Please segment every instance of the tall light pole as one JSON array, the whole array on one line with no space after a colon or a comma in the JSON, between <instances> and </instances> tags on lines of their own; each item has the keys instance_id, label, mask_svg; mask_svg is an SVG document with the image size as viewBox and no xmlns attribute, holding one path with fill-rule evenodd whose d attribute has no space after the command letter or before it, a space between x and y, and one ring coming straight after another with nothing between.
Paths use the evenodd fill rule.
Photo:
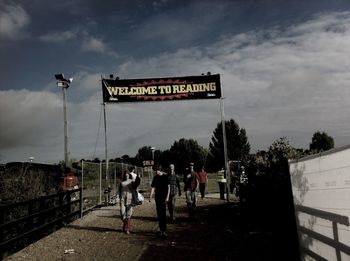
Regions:
<instances>
[{"instance_id":1,"label":"tall light pole","mask_svg":"<svg viewBox=\"0 0 350 261\"><path fill-rule=\"evenodd\" d=\"M229 194L228 183L229 179L228 170L228 163L227 146L226 131L225 122L224 109L224 105L223 101L224 99L223 96L220 100L221 119L222 125L223 138L224 160L224 177L226 180L226 186L225 190L226 190L227 201L229 201Z\"/></svg>"},{"instance_id":2,"label":"tall light pole","mask_svg":"<svg viewBox=\"0 0 350 261\"><path fill-rule=\"evenodd\" d=\"M155 147L151 147L152 155L152 159L154 165L154 153L156 149Z\"/></svg>"},{"instance_id":3,"label":"tall light pole","mask_svg":"<svg viewBox=\"0 0 350 261\"><path fill-rule=\"evenodd\" d=\"M55 74L55 77L57 81L57 85L58 87L62 87L63 95L63 102L64 130L64 152L65 166L66 168L69 166L68 151L68 133L67 114L67 97L66 92L69 87L69 85L73 80L73 78L65 79L63 74Z\"/></svg>"}]
</instances>

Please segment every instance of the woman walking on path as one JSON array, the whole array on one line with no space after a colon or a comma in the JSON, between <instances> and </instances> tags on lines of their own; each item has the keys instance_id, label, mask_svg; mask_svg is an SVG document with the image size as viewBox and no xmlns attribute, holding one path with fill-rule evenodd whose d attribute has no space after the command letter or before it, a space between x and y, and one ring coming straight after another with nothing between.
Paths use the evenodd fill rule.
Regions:
<instances>
[{"instance_id":1,"label":"woman walking on path","mask_svg":"<svg viewBox=\"0 0 350 261\"><path fill-rule=\"evenodd\" d=\"M132 180L127 172L123 173L122 181L119 186L120 209L120 212L121 218L123 222L123 227L122 229L126 234L130 234L131 226L131 219L133 212L133 208L132 195L133 187L132 189L133 180Z\"/></svg>"},{"instance_id":2,"label":"woman walking on path","mask_svg":"<svg viewBox=\"0 0 350 261\"><path fill-rule=\"evenodd\" d=\"M151 201L153 194L155 195L155 199L157 215L159 224L160 234L161 237L167 237L166 231L167 227L166 220L166 206L169 199L170 188L168 176L163 173L158 166L157 168L156 166L156 174L153 178L151 185L151 190L150 197L149 201L152 202Z\"/></svg>"}]
</instances>

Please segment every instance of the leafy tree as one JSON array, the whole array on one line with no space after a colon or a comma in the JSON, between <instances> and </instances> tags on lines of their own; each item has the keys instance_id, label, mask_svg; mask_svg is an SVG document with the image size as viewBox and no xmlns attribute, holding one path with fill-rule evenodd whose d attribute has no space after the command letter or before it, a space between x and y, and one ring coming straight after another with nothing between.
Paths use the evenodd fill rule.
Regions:
<instances>
[{"instance_id":1,"label":"leafy tree","mask_svg":"<svg viewBox=\"0 0 350 261\"><path fill-rule=\"evenodd\" d=\"M152 153L151 146L145 146L140 148L139 148L137 153L135 157L135 161L136 165L141 166L142 166L143 162L143 161L147 160L151 160L152 158Z\"/></svg>"},{"instance_id":2,"label":"leafy tree","mask_svg":"<svg viewBox=\"0 0 350 261\"><path fill-rule=\"evenodd\" d=\"M128 154L126 154L122 156L121 159L125 162L129 162L131 158Z\"/></svg>"},{"instance_id":3,"label":"leafy tree","mask_svg":"<svg viewBox=\"0 0 350 261\"><path fill-rule=\"evenodd\" d=\"M169 164L170 163L174 163L176 168L176 172L183 174L185 173L187 168L191 162L193 162L196 170L197 170L203 166L205 162L207 154L207 150L206 150L201 146L193 139L187 139L183 138L174 142L169 151L165 153L166 159L164 156L164 161Z\"/></svg>"},{"instance_id":4,"label":"leafy tree","mask_svg":"<svg viewBox=\"0 0 350 261\"><path fill-rule=\"evenodd\" d=\"M268 159L268 155L267 151L262 150L250 155L248 160L246 166L247 173L251 176L257 176L264 175L267 173L268 165L269 167Z\"/></svg>"},{"instance_id":5,"label":"leafy tree","mask_svg":"<svg viewBox=\"0 0 350 261\"><path fill-rule=\"evenodd\" d=\"M284 137L274 141L267 151L262 150L250 155L247 166L251 175L270 175L271 173L288 172L288 159L297 159L302 157L308 155L308 150L298 149L291 146L288 140Z\"/></svg>"},{"instance_id":6,"label":"leafy tree","mask_svg":"<svg viewBox=\"0 0 350 261\"><path fill-rule=\"evenodd\" d=\"M151 160L152 158L152 151L150 146L144 146L138 150L138 152L135 157L138 164L138 165L142 165L142 162L145 160Z\"/></svg>"},{"instance_id":7,"label":"leafy tree","mask_svg":"<svg viewBox=\"0 0 350 261\"><path fill-rule=\"evenodd\" d=\"M309 147L311 152L319 152L328 150L334 148L334 141L332 137L330 136L325 132L322 132L318 131L313 134L312 140Z\"/></svg>"},{"instance_id":8,"label":"leafy tree","mask_svg":"<svg viewBox=\"0 0 350 261\"><path fill-rule=\"evenodd\" d=\"M268 154L268 169L269 173L273 175L282 174L289 174L288 159L294 159L298 157L298 151L290 145L289 141L284 137L282 137L272 143L273 144L269 147ZM289 175L282 175L286 177L285 178L289 179Z\"/></svg>"},{"instance_id":9,"label":"leafy tree","mask_svg":"<svg viewBox=\"0 0 350 261\"><path fill-rule=\"evenodd\" d=\"M144 160L152 160L152 157L154 157L153 159L155 163L159 163L162 153L160 150L155 150L152 156L152 151L151 146L144 146L138 150L138 152L135 157L135 165L142 166Z\"/></svg>"},{"instance_id":10,"label":"leafy tree","mask_svg":"<svg viewBox=\"0 0 350 261\"><path fill-rule=\"evenodd\" d=\"M174 163L174 162L172 155L174 154L169 151L171 150L166 150L162 152L160 158L160 162L159 162L161 166L162 166L165 171L168 171L168 168L170 164Z\"/></svg>"},{"instance_id":11,"label":"leafy tree","mask_svg":"<svg viewBox=\"0 0 350 261\"><path fill-rule=\"evenodd\" d=\"M272 231L276 238L284 238L293 239L290 245L283 244L279 247L286 252L294 253L291 260L299 260L298 256L298 237L296 231L296 225L294 213L293 197L292 192L289 172L288 159L294 159L303 155L304 151L296 149L290 145L289 141L284 136L273 142L267 151L261 151L251 156L247 170L251 172L249 176L249 183L246 202L247 206L247 220L252 219L252 222L260 222L259 226L266 227L265 229ZM255 218L259 215L259 219Z\"/></svg>"},{"instance_id":12,"label":"leafy tree","mask_svg":"<svg viewBox=\"0 0 350 261\"><path fill-rule=\"evenodd\" d=\"M225 125L226 135L228 160L239 160L246 161L249 155L250 149L250 145L247 138L245 129L239 127L239 125L232 119L228 121L225 121ZM219 122L217 126L213 133L209 147L209 154L207 160L207 169L210 171L216 171L224 167L224 147L223 143L222 122Z\"/></svg>"}]
</instances>

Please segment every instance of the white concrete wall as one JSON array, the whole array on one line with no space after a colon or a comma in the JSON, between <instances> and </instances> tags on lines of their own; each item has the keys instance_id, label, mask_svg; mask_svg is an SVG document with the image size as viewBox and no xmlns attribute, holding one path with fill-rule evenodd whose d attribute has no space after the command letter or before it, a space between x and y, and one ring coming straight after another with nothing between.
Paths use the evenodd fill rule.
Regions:
<instances>
[{"instance_id":1,"label":"white concrete wall","mask_svg":"<svg viewBox=\"0 0 350 261\"><path fill-rule=\"evenodd\" d=\"M335 149L316 155L304 158L297 161L290 161L289 166L294 200L294 204L308 207L338 214L350 218L350 145L346 147ZM304 213L297 213L300 225L331 238L333 238L333 230L331 222L320 218L316 218ZM320 255L329 260L337 260L334 249L318 241L307 239L303 234L301 244ZM338 225L339 241L350 247L350 226ZM350 256L342 254L342 260L350 260Z\"/></svg>"}]
</instances>

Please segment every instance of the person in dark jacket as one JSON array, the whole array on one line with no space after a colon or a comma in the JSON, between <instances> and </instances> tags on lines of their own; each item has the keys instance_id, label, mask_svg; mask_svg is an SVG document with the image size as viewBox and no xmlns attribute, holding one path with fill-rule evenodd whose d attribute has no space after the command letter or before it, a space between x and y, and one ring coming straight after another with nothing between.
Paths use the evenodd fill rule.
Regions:
<instances>
[{"instance_id":1,"label":"person in dark jacket","mask_svg":"<svg viewBox=\"0 0 350 261\"><path fill-rule=\"evenodd\" d=\"M151 191L149 200L150 202L154 194L155 198L155 199L157 215L159 224L160 234L161 237L167 237L167 233L166 232L167 228L166 217L166 207L167 203L169 200L170 188L168 176L163 172L161 171L159 166L155 167L156 174L153 178L151 185Z\"/></svg>"}]
</instances>

